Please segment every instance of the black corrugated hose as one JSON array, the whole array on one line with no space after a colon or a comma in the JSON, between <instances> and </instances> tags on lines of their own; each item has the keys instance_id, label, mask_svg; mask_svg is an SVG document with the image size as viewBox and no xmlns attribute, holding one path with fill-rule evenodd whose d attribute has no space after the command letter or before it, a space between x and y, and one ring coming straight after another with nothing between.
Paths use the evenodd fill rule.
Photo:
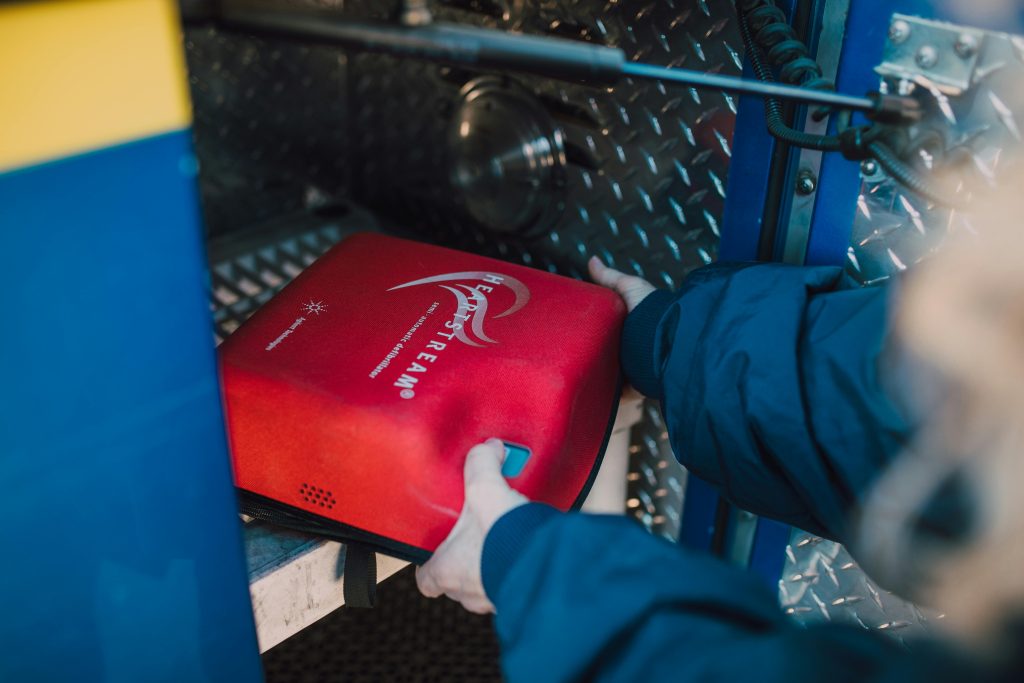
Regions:
<instances>
[{"instance_id":1,"label":"black corrugated hose","mask_svg":"<svg viewBox=\"0 0 1024 683\"><path fill-rule=\"evenodd\" d=\"M832 81L824 77L821 68L811 56L808 48L787 21L786 17L781 10L765 0L738 0L739 11L746 16L754 41L767 51L767 60L779 68L779 77L782 82L814 89L834 91L835 87Z\"/></svg>"},{"instance_id":2,"label":"black corrugated hose","mask_svg":"<svg viewBox=\"0 0 1024 683\"><path fill-rule=\"evenodd\" d=\"M778 139L798 147L829 151L840 151L840 142L838 136L825 136L805 133L789 127L784 120L781 103L777 98L765 97L766 122L769 132ZM746 11L742 6L737 6L739 23L744 45L756 77L763 82L770 82L774 81L771 71L766 65L760 48L754 39ZM749 0L739 5L748 5L752 4Z\"/></svg>"},{"instance_id":3,"label":"black corrugated hose","mask_svg":"<svg viewBox=\"0 0 1024 683\"><path fill-rule=\"evenodd\" d=\"M889 175L898 182L920 195L939 205L960 209L966 208L966 204L958 199L951 188L943 188L922 176L901 160L891 148L883 142L875 141L868 144L867 149L870 154Z\"/></svg>"},{"instance_id":4,"label":"black corrugated hose","mask_svg":"<svg viewBox=\"0 0 1024 683\"><path fill-rule=\"evenodd\" d=\"M839 135L816 135L793 129L785 123L780 100L768 97L765 101L766 122L769 133L779 140L797 147L826 151L840 151L847 159L858 160L873 158L895 180L916 193L937 204L957 208L963 208L950 191L937 186L900 159L893 149L880 139L884 131L879 125L855 128L849 126L850 114L845 111L838 121ZM810 58L807 48L796 37L781 11L766 0L737 0L737 11L742 39L756 77L761 81L770 82L775 81L751 26L752 20L757 22L758 39L764 44L770 46L769 58L780 68L780 77L791 83L818 89L834 89L832 82L823 77L819 66Z\"/></svg>"}]
</instances>

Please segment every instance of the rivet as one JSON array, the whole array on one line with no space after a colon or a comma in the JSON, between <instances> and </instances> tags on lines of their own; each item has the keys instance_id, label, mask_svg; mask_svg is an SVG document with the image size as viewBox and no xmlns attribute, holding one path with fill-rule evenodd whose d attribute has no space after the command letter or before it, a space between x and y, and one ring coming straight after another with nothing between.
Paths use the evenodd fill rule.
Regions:
<instances>
[{"instance_id":1,"label":"rivet","mask_svg":"<svg viewBox=\"0 0 1024 683\"><path fill-rule=\"evenodd\" d=\"M966 33L961 33L954 44L954 48L957 55L964 59L968 59L976 54L978 47L978 43L977 39L974 35Z\"/></svg>"},{"instance_id":2,"label":"rivet","mask_svg":"<svg viewBox=\"0 0 1024 683\"><path fill-rule=\"evenodd\" d=\"M801 195L811 195L816 189L816 178L812 172L804 170L800 172L797 179L795 188L797 193Z\"/></svg>"},{"instance_id":3,"label":"rivet","mask_svg":"<svg viewBox=\"0 0 1024 683\"><path fill-rule=\"evenodd\" d=\"M919 67L926 69L934 67L937 63L939 58L939 54L936 48L930 45L925 45L918 50L915 56L915 61Z\"/></svg>"},{"instance_id":4,"label":"rivet","mask_svg":"<svg viewBox=\"0 0 1024 683\"><path fill-rule=\"evenodd\" d=\"M888 35L891 42L895 44L899 44L903 42L909 37L911 30L910 24L903 20L895 20L890 26Z\"/></svg>"}]
</instances>

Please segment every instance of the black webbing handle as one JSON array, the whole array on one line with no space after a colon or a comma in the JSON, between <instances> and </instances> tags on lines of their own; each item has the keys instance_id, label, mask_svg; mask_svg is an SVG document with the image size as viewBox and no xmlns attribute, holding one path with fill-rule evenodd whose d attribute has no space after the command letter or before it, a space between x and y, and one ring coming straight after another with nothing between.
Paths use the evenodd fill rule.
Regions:
<instances>
[{"instance_id":1,"label":"black webbing handle","mask_svg":"<svg viewBox=\"0 0 1024 683\"><path fill-rule=\"evenodd\" d=\"M371 608L375 606L376 598L376 561L375 552L365 545L351 542L345 545L343 585L343 593L346 607Z\"/></svg>"}]
</instances>

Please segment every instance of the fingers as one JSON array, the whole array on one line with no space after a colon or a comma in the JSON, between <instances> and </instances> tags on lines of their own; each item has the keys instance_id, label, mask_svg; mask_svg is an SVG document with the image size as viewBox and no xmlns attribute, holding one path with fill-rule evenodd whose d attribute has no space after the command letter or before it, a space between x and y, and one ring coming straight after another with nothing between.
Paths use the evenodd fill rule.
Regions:
<instances>
[{"instance_id":1,"label":"fingers","mask_svg":"<svg viewBox=\"0 0 1024 683\"><path fill-rule=\"evenodd\" d=\"M632 290L645 287L653 287L642 278L632 275L628 275L603 264L598 257L594 256L588 261L588 268L591 276L596 283L614 290L624 297Z\"/></svg>"},{"instance_id":2,"label":"fingers","mask_svg":"<svg viewBox=\"0 0 1024 683\"><path fill-rule=\"evenodd\" d=\"M503 442L493 438L470 449L464 465L466 492L465 503L455 524L444 541L438 546L430 560L415 570L417 586L424 596L432 598L447 595L462 604L467 610L481 614L492 613L494 609L483 588L480 566L484 542L488 532L498 518L513 508L528 502L525 497L511 489L501 474L505 451Z\"/></svg>"},{"instance_id":3,"label":"fingers","mask_svg":"<svg viewBox=\"0 0 1024 683\"><path fill-rule=\"evenodd\" d=\"M588 263L590 274L596 283L611 289L619 294L625 303L628 311L632 311L646 296L655 290L654 286L640 277L625 274L612 268L607 267L596 257L592 257Z\"/></svg>"},{"instance_id":4,"label":"fingers","mask_svg":"<svg viewBox=\"0 0 1024 683\"><path fill-rule=\"evenodd\" d=\"M432 570L432 560L421 566L416 567L415 572L415 576L418 589L425 597L432 598L440 597L443 593Z\"/></svg>"},{"instance_id":5,"label":"fingers","mask_svg":"<svg viewBox=\"0 0 1024 683\"><path fill-rule=\"evenodd\" d=\"M449 553L449 548L460 536L467 524L467 518L465 514L460 514L448 537L438 546L429 560L415 569L415 574L417 585L421 593L427 597L434 598L441 596L446 592L439 577L445 576L446 570L446 558Z\"/></svg>"},{"instance_id":6,"label":"fingers","mask_svg":"<svg viewBox=\"0 0 1024 683\"><path fill-rule=\"evenodd\" d=\"M420 592L426 597L434 599L445 595L458 602L468 611L478 614L488 614L496 612L494 606L481 591L448 589L447 591L438 583L433 566L429 563L415 569L415 573L417 585Z\"/></svg>"},{"instance_id":7,"label":"fingers","mask_svg":"<svg viewBox=\"0 0 1024 683\"><path fill-rule=\"evenodd\" d=\"M437 549L428 561L414 570L418 590L427 598L437 598L444 595L462 604L466 610L479 614L494 613L494 607L485 594L479 572L472 569L479 566L482 547L482 536L475 532L464 513L459 519L448 537Z\"/></svg>"},{"instance_id":8,"label":"fingers","mask_svg":"<svg viewBox=\"0 0 1024 683\"><path fill-rule=\"evenodd\" d=\"M460 604L468 611L477 614L492 614L496 612L494 606L488 599L484 598L475 597L460 600Z\"/></svg>"},{"instance_id":9,"label":"fingers","mask_svg":"<svg viewBox=\"0 0 1024 683\"><path fill-rule=\"evenodd\" d=\"M617 275L622 275L619 272L606 266L597 256L592 256L588 262L588 267L589 273L594 282L603 286L614 289Z\"/></svg>"},{"instance_id":10,"label":"fingers","mask_svg":"<svg viewBox=\"0 0 1024 683\"><path fill-rule=\"evenodd\" d=\"M643 398L643 396L640 391L639 391L632 386L628 384L626 384L623 389L622 396L623 401L630 401L639 400Z\"/></svg>"}]
</instances>

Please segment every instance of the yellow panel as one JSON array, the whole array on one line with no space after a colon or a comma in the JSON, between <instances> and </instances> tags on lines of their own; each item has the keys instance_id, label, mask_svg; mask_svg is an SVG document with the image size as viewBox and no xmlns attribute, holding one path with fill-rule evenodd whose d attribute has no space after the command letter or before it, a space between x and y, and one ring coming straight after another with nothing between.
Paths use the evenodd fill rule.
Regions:
<instances>
[{"instance_id":1,"label":"yellow panel","mask_svg":"<svg viewBox=\"0 0 1024 683\"><path fill-rule=\"evenodd\" d=\"M14 168L186 127L191 119L179 18L174 0L61 0L48 2L0 4L0 171Z\"/></svg>"}]
</instances>

